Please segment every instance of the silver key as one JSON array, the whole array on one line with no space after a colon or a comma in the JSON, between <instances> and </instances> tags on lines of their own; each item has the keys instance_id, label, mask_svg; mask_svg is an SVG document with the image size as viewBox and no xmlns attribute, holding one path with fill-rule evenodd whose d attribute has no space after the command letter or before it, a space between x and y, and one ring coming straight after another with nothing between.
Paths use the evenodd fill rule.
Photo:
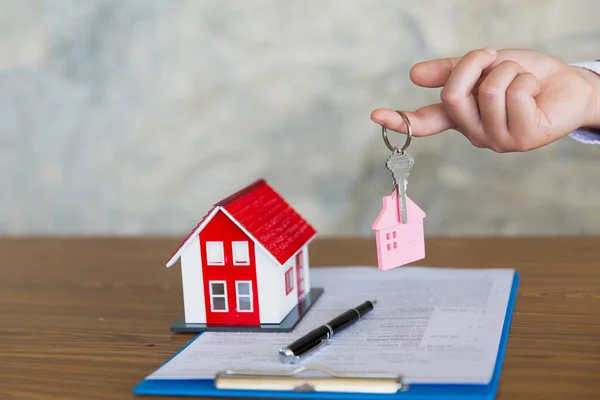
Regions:
<instances>
[{"instance_id":1,"label":"silver key","mask_svg":"<svg viewBox=\"0 0 600 400\"><path fill-rule=\"evenodd\" d=\"M389 157L386 164L387 168L392 172L394 179L394 185L397 192L398 206L398 212L401 217L401 221L404 225L407 221L406 193L407 185L407 181L410 170L414 163L414 158L406 152L401 153L397 148Z\"/></svg>"}]
</instances>

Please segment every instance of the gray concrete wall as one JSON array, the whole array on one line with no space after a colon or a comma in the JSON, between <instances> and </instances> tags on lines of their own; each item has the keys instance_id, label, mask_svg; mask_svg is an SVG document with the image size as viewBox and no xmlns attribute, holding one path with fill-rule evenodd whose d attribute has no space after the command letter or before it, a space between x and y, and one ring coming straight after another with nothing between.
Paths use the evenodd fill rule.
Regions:
<instances>
[{"instance_id":1,"label":"gray concrete wall","mask_svg":"<svg viewBox=\"0 0 600 400\"><path fill-rule=\"evenodd\" d=\"M324 234L371 234L370 227L393 180L384 165L388 152L381 139L380 128L369 120L370 111L378 107L413 109L438 99L439 91L414 87L407 76L410 66L424 59L458 55L477 47L531 47L571 62L600 58L599 2L591 0L487 1L448 0L406 1L379 0L241 1L177 0L53 1L3 0L0 9L0 234L185 234L214 202L258 177L265 177ZM587 146L567 139L543 149L526 154L498 154L474 148L459 133L449 131L434 137L413 140L411 150L416 160L410 180L409 194L428 213L425 228L428 235L600 234L600 147Z\"/></svg>"}]
</instances>

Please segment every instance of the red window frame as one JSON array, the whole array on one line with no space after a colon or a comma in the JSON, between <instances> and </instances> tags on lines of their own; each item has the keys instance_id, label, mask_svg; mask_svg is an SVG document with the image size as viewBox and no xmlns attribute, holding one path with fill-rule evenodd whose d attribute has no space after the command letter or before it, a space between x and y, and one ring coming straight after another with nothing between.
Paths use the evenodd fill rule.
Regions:
<instances>
[{"instance_id":1,"label":"red window frame","mask_svg":"<svg viewBox=\"0 0 600 400\"><path fill-rule=\"evenodd\" d=\"M287 295L292 292L294 288L293 273L293 267L290 267L285 273L285 277L284 275L285 281L286 295Z\"/></svg>"}]
</instances>

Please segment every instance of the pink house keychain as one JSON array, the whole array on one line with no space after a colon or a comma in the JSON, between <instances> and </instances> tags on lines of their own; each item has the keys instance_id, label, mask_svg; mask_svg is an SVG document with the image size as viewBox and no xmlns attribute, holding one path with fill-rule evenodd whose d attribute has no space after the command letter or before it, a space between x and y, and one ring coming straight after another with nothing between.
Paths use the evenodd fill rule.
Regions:
<instances>
[{"instance_id":1,"label":"pink house keychain","mask_svg":"<svg viewBox=\"0 0 600 400\"><path fill-rule=\"evenodd\" d=\"M403 118L407 126L407 139L402 149L392 146L388 139L386 127L382 127L382 134L385 144L392 152L386 163L387 168L392 172L394 179L394 189L390 195L383 197L382 209L372 226L376 236L378 266L379 270L388 270L425 258L424 232L423 221L426 215L406 194L407 179L414 160L406 151L410 144L412 136L412 130L410 122L404 113L397 111Z\"/></svg>"}]
</instances>

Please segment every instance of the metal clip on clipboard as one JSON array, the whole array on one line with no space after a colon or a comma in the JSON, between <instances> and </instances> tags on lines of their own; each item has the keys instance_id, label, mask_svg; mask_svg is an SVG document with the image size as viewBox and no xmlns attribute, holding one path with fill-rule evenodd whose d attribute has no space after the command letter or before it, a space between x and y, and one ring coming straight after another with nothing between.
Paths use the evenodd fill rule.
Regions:
<instances>
[{"instance_id":1,"label":"metal clip on clipboard","mask_svg":"<svg viewBox=\"0 0 600 400\"><path fill-rule=\"evenodd\" d=\"M339 373L329 368L318 365L303 366L290 371L262 371L240 370L228 370L217 373L215 377L215 385L217 389L252 390L286 391L305 392L338 392L391 394L407 390L408 386L402 382L403 376L395 374L373 373ZM319 371L329 376L323 377L311 376L303 377L299 374L308 371Z\"/></svg>"}]
</instances>

